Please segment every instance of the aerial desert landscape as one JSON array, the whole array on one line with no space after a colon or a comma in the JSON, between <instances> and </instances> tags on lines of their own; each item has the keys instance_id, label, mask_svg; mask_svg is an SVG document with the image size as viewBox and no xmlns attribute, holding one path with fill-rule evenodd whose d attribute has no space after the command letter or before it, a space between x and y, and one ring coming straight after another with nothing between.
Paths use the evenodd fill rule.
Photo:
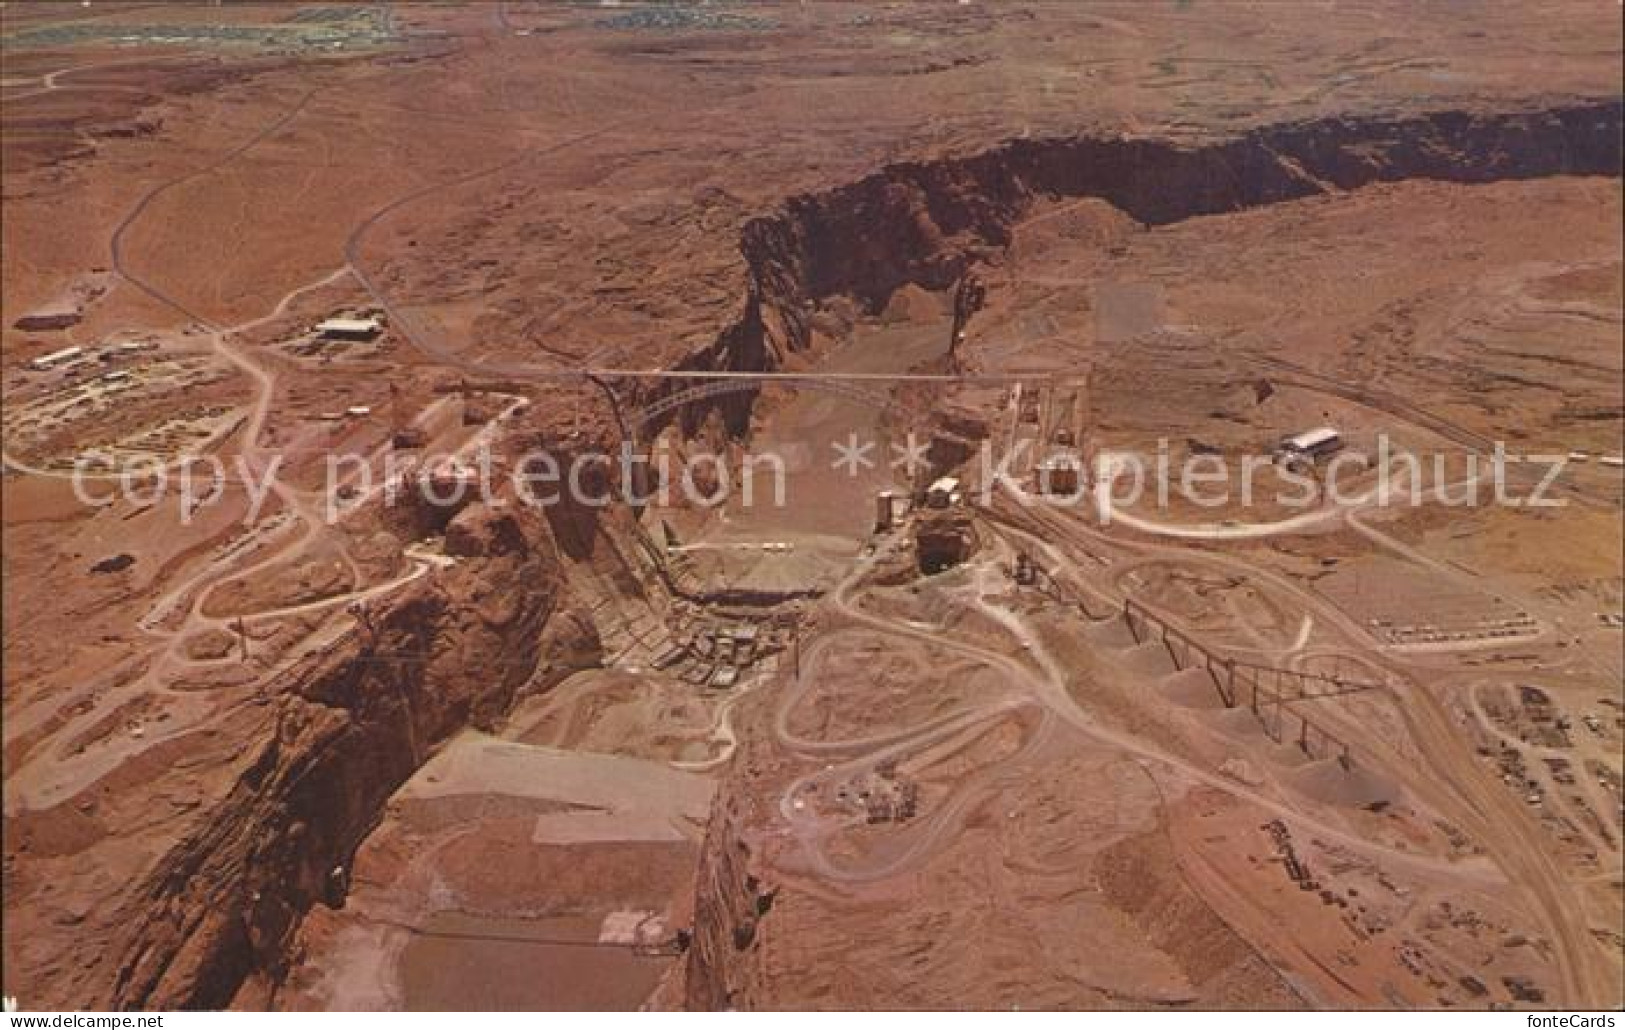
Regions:
<instances>
[{"instance_id":1,"label":"aerial desert landscape","mask_svg":"<svg viewBox=\"0 0 1625 1030\"><path fill-rule=\"evenodd\" d=\"M0 6L4 627L3 993L26 1010L1614 1009L1625 1003L1625 658L1621 21L1617 2L823 2L7 3Z\"/></svg>"}]
</instances>

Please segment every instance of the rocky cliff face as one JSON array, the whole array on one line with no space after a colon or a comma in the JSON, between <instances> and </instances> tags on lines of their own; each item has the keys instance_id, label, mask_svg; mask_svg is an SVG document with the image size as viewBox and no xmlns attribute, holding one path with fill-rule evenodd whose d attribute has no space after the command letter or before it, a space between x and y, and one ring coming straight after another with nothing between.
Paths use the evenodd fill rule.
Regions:
<instances>
[{"instance_id":1,"label":"rocky cliff face","mask_svg":"<svg viewBox=\"0 0 1625 1030\"><path fill-rule=\"evenodd\" d=\"M737 979L748 972L748 965L736 959L754 944L758 920L765 912L762 889L752 869L753 853L744 836L746 800L736 796L715 804L696 878L695 926L688 954L683 1004L689 1011L715 1011L741 1007L748 985Z\"/></svg>"},{"instance_id":2,"label":"rocky cliff face","mask_svg":"<svg viewBox=\"0 0 1625 1030\"><path fill-rule=\"evenodd\" d=\"M1196 141L1087 137L1012 141L975 155L890 165L852 184L788 199L779 211L747 222L740 242L750 281L743 312L711 345L684 363L684 368L753 371L780 368L786 353L809 346L811 311L824 299L844 295L877 312L896 288L911 283L933 290L949 288L978 258L1007 245L1012 226L1037 199L1101 198L1150 226L1387 182L1419 178L1470 183L1560 175L1620 176L1622 102L1612 99L1506 113L1445 112L1396 118L1340 117L1265 127L1231 139ZM730 428L748 427L751 394L741 393L685 408L685 422L697 422L709 407L722 405ZM670 388L654 387L645 402L663 397Z\"/></svg>"},{"instance_id":3,"label":"rocky cliff face","mask_svg":"<svg viewBox=\"0 0 1625 1030\"><path fill-rule=\"evenodd\" d=\"M419 581L359 620L355 632L295 673L276 703L273 732L256 745L226 801L166 854L138 892L106 1003L124 1007L218 1007L230 1003L242 984L274 976L299 917L317 902L343 903L347 864L389 796L420 764L431 747L465 726L487 726L503 713L536 664L538 643L558 593L559 573L547 524L527 511L470 508L450 528L462 557L456 566Z\"/></svg>"}]
</instances>

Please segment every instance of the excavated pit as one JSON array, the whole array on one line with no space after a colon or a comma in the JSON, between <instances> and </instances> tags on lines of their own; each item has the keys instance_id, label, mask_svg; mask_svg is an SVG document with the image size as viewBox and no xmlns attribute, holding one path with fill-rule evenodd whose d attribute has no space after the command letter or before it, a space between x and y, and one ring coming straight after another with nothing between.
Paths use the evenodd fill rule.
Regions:
<instances>
[{"instance_id":1,"label":"excavated pit","mask_svg":"<svg viewBox=\"0 0 1625 1030\"><path fill-rule=\"evenodd\" d=\"M580 546L569 533L527 523L518 552L485 555L438 592L412 588L376 614L371 640L351 640L271 689L282 698L270 732L200 836L179 842L135 893L137 912L118 930L115 965L97 970L99 998L122 1007L204 1007L228 1004L252 977L276 982L301 919L314 904L342 905L344 870L392 793L423 762L430 747L459 729L499 718L535 666L561 574L554 547ZM892 165L851 184L789 199L778 212L748 222L740 239L749 281L737 320L679 366L695 370L768 371L811 345L809 313L821 299L849 295L873 313L903 284L948 290L983 256L1009 244L1013 226L1039 201L1096 196L1151 226L1410 178L1469 183L1566 175L1619 177L1622 103L1614 99L1497 114L1449 112L1402 118L1334 118L1266 127L1233 139L1202 142L1094 137L1012 141L975 155ZM723 786L701 859L693 941L686 964L688 1005L748 1005L749 940L764 913L736 812L742 801ZM676 419L690 431L716 410L735 436L747 435L756 395L746 392L681 405ZM637 400L646 407L674 391L656 387Z\"/></svg>"}]
</instances>

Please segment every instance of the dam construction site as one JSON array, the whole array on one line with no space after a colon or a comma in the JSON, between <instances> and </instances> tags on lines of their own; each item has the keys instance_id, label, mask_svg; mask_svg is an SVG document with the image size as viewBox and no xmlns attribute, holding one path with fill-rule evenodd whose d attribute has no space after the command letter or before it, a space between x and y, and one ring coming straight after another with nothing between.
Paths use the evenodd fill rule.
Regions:
<instances>
[{"instance_id":1,"label":"dam construction site","mask_svg":"<svg viewBox=\"0 0 1625 1030\"><path fill-rule=\"evenodd\" d=\"M0 3L4 909L0 986L24 1010L1595 1010L1625 1005L1625 571L1625 278L1621 271L1622 31L1616 3L1443 4L558 2L196 3Z\"/></svg>"}]
</instances>

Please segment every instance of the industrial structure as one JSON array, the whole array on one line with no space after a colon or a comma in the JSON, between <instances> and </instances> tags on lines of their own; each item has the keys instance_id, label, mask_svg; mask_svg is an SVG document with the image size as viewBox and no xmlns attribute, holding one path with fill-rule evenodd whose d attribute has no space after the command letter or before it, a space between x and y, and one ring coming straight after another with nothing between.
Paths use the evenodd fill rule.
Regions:
<instances>
[{"instance_id":1,"label":"industrial structure","mask_svg":"<svg viewBox=\"0 0 1625 1030\"><path fill-rule=\"evenodd\" d=\"M945 476L936 480L926 489L926 506L935 509L946 509L959 500L959 479L949 476Z\"/></svg>"},{"instance_id":2,"label":"industrial structure","mask_svg":"<svg viewBox=\"0 0 1625 1030\"><path fill-rule=\"evenodd\" d=\"M1342 449L1344 442L1338 430L1331 426L1322 426L1298 434L1282 441L1276 451L1278 458L1289 463L1299 461L1315 462Z\"/></svg>"},{"instance_id":3,"label":"industrial structure","mask_svg":"<svg viewBox=\"0 0 1625 1030\"><path fill-rule=\"evenodd\" d=\"M1079 493L1083 480L1083 462L1077 454L1070 452L1053 454L1041 463L1038 470L1038 482L1041 492L1049 495L1066 496L1075 496Z\"/></svg>"},{"instance_id":4,"label":"industrial structure","mask_svg":"<svg viewBox=\"0 0 1625 1030\"><path fill-rule=\"evenodd\" d=\"M895 527L908 508L907 499L894 490L887 489L879 492L876 496L876 509L875 528L876 532L885 532Z\"/></svg>"},{"instance_id":5,"label":"industrial structure","mask_svg":"<svg viewBox=\"0 0 1625 1030\"><path fill-rule=\"evenodd\" d=\"M85 354L85 349L81 346L69 346L32 359L29 363L29 367L34 370L47 370L78 358Z\"/></svg>"},{"instance_id":6,"label":"industrial structure","mask_svg":"<svg viewBox=\"0 0 1625 1030\"><path fill-rule=\"evenodd\" d=\"M383 325L377 317L354 318L350 317L332 317L321 322L314 328L318 335L325 340L362 342L372 340L382 332Z\"/></svg>"}]
</instances>

